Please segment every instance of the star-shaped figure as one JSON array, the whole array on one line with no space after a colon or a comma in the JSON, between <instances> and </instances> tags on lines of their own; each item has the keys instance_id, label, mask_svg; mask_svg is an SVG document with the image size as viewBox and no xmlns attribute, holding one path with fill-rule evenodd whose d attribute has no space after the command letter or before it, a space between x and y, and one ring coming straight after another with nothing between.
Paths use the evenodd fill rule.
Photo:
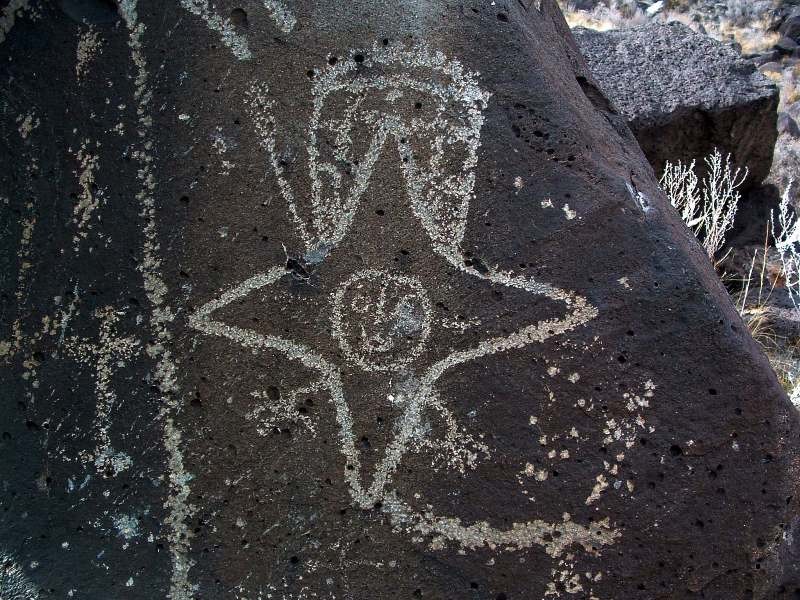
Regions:
<instances>
[{"instance_id":1,"label":"star-shaped figure","mask_svg":"<svg viewBox=\"0 0 800 600\"><path fill-rule=\"evenodd\" d=\"M462 248L474 185L482 115L490 96L478 87L474 74L426 47L376 46L369 52L358 52L315 75L313 112L308 125L308 168L287 170L287 163L277 146L277 122L266 85L253 85L248 101L254 123L304 248L303 255L249 277L202 306L189 317L190 326L206 334L226 338L250 351L277 353L315 373L313 382L295 393L313 392L332 401L339 431L339 448L346 461L343 477L354 503L363 508L381 507L396 526L433 538L435 546L454 541L466 550L486 546L515 550L539 545L555 557L575 543L591 552L620 535L606 524L589 528L572 522L568 515L559 524L536 520L498 529L485 522L464 525L461 520L414 509L392 489L393 478L407 453L427 447L440 448L448 466L463 472L489 450L459 425L439 391L443 378L493 355L510 353L573 331L598 315L585 298L547 283L466 260ZM395 205L405 204L427 244L427 254L435 263L415 274L392 269L369 268L352 271L340 257L356 255L353 244L375 245L373 240L354 240L348 235L381 158L394 156L406 188ZM313 280L316 291L327 291L323 301L308 300L296 309L323 311L315 317L307 314L299 328L302 340L286 336L287 326L267 331L236 325L236 318L225 311L249 297L286 293L292 286ZM442 343L445 320L433 308L447 302L451 286L482 294L503 293L525 308L516 314L490 314L482 329L489 337L462 336L449 344ZM397 410L392 435L378 461L366 472L356 433L353 392L368 389L366 400L372 403L388 402ZM444 437L434 439L426 422L430 415L438 415L444 424ZM272 306L293 306L298 303L272 296ZM330 323L329 337L308 323ZM288 411L273 398L273 412ZM550 318L533 318L533 312L553 314ZM334 144L317 144L322 136ZM312 182L296 181L307 174Z\"/></svg>"}]
</instances>

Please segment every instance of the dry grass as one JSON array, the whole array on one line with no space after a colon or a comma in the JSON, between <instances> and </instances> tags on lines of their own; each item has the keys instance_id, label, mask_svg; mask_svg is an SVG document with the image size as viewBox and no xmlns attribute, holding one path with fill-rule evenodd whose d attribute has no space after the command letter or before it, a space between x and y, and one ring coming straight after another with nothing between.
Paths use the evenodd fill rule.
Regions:
<instances>
[{"instance_id":1,"label":"dry grass","mask_svg":"<svg viewBox=\"0 0 800 600\"><path fill-rule=\"evenodd\" d=\"M751 270L748 277L741 281L742 287L741 291L732 295L739 313L754 339L761 347L768 359L780 383L794 404L800 409L800 339L781 336L776 333L774 321L775 314L770 304L770 297L774 289L774 283L767 280L766 258L762 258L760 269L754 254ZM758 294L754 299L749 293L758 287ZM753 279L753 270L757 270L756 279ZM762 257L766 257L766 252L761 252Z\"/></svg>"},{"instance_id":2,"label":"dry grass","mask_svg":"<svg viewBox=\"0 0 800 600\"><path fill-rule=\"evenodd\" d=\"M646 23L649 19L643 11L634 5L630 5L613 0L609 0L609 6L599 5L591 11L577 10L573 3L563 0L557 0L570 27L582 27L599 31L605 31L640 25Z\"/></svg>"},{"instance_id":3,"label":"dry grass","mask_svg":"<svg viewBox=\"0 0 800 600\"><path fill-rule=\"evenodd\" d=\"M762 347L792 402L800 409L800 338L788 337L780 323L787 318L786 309L773 308L779 304L772 297L777 287L785 288L795 305L795 311L800 310L800 221L787 212L792 185L793 172L783 183L776 181L784 191L781 213L770 218L763 246L754 253L747 274L737 280L723 272L720 277L731 292L737 309L755 341ZM722 13L713 18L698 13L694 0L668 0L665 10L652 18L625 0L607 0L610 6L600 5L590 11L577 10L565 0L559 0L569 25L604 31L635 26L651 20L679 21L724 43L737 42L745 55L767 52L779 40L779 34L769 31L765 16L771 0L725 0ZM716 183L710 187L707 181L700 182L694 174L694 165L673 165L668 177L660 182L683 219L698 237L718 271L724 259L716 260L734 216L739 197L736 191L739 180L728 162L716 157ZM781 89L780 110L800 100L800 64L777 73L765 72ZM716 196L719 202L710 202ZM776 161L780 153L776 148Z\"/></svg>"},{"instance_id":4,"label":"dry grass","mask_svg":"<svg viewBox=\"0 0 800 600\"><path fill-rule=\"evenodd\" d=\"M747 326L752 336L762 347L767 352L777 350L780 346L778 337L775 333L769 301L775 286L775 281L768 281L767 272L767 264L769 232L766 233L764 247L759 253L755 251L747 277L739 280L740 291L733 295L734 302L740 315ZM755 270L758 278L755 282L753 276ZM757 260L760 252L761 260ZM723 274L723 281L727 276ZM758 292L755 297L756 287ZM751 298L751 293L755 298Z\"/></svg>"},{"instance_id":5,"label":"dry grass","mask_svg":"<svg viewBox=\"0 0 800 600\"><path fill-rule=\"evenodd\" d=\"M738 27L723 21L716 32L713 29L707 30L709 34L719 40L724 41L731 38L741 46L743 54L756 54L766 52L772 48L776 42L780 39L780 35L776 32L771 32L766 30L766 24L756 28L750 27Z\"/></svg>"},{"instance_id":6,"label":"dry grass","mask_svg":"<svg viewBox=\"0 0 800 600\"><path fill-rule=\"evenodd\" d=\"M740 45L744 54L762 53L770 49L780 37L778 33L767 31L769 24L765 18L755 10L748 10L749 5L745 3L741 7L729 6L730 16L722 16L718 22L705 19L698 22L690 11L693 3L688 0L673 0L665 4L667 8L651 19L666 22L678 21L695 30L700 30L700 23L704 27L706 34L724 43L735 42ZM558 0L570 27L583 27L600 31L630 27L642 24L650 20L641 9L620 3L616 0L609 0L609 6L599 5L591 11L576 10L573 3L563 0Z\"/></svg>"}]
</instances>

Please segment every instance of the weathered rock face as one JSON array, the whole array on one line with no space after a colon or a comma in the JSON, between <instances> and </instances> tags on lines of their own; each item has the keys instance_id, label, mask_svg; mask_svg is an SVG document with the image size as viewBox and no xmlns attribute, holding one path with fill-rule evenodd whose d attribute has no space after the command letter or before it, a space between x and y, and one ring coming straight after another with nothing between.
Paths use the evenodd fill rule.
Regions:
<instances>
[{"instance_id":1,"label":"weathered rock face","mask_svg":"<svg viewBox=\"0 0 800 600\"><path fill-rule=\"evenodd\" d=\"M603 32L580 29L574 31L576 40L600 86L631 127L645 154L660 176L666 162L697 160L698 164L717 147L724 154L730 153L737 164L751 172L742 189L751 188L765 179L770 169L777 132L778 89L733 49L694 31L682 24L674 23L653 23L629 29Z\"/></svg>"},{"instance_id":2,"label":"weathered rock face","mask_svg":"<svg viewBox=\"0 0 800 600\"><path fill-rule=\"evenodd\" d=\"M554 4L339 1L245 2L226 12L197 0L167 3L124 0L112 21L102 3L34 4L2 22L2 137L2 425L0 543L3 555L2 595L93 598L350 598L773 598L795 589L796 491L797 417L702 253L658 190L651 170L625 125L595 86Z\"/></svg>"}]
</instances>

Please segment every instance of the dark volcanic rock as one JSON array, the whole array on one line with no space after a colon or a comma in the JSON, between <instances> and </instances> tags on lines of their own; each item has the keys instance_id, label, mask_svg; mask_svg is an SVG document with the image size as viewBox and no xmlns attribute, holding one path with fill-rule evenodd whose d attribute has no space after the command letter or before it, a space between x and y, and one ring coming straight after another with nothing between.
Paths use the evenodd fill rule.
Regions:
<instances>
[{"instance_id":1,"label":"dark volcanic rock","mask_svg":"<svg viewBox=\"0 0 800 600\"><path fill-rule=\"evenodd\" d=\"M795 8L789 16L782 23L778 31L784 36L796 41L800 41L800 8Z\"/></svg>"},{"instance_id":2,"label":"dark volcanic rock","mask_svg":"<svg viewBox=\"0 0 800 600\"><path fill-rule=\"evenodd\" d=\"M778 129L779 133L786 133L796 138L800 137L800 129L796 121L787 113L780 113L778 121Z\"/></svg>"},{"instance_id":3,"label":"dark volcanic rock","mask_svg":"<svg viewBox=\"0 0 800 600\"><path fill-rule=\"evenodd\" d=\"M118 20L104 25L103 4L71 3L98 17L85 26L55 3L37 3L2 21L0 143L1 272L0 535L0 597L103 599L532 599L773 598L797 586L792 535L797 509L797 416L696 242L663 197L643 154L590 75L554 2L477 3L290 0L239 4L122 0Z\"/></svg>"},{"instance_id":4,"label":"dark volcanic rock","mask_svg":"<svg viewBox=\"0 0 800 600\"><path fill-rule=\"evenodd\" d=\"M780 53L784 55L790 55L798 49L798 44L794 39L784 36L776 41L774 48Z\"/></svg>"},{"instance_id":5,"label":"dark volcanic rock","mask_svg":"<svg viewBox=\"0 0 800 600\"><path fill-rule=\"evenodd\" d=\"M666 161L701 161L717 147L725 154L731 153L737 165L749 167L750 175L743 189L755 186L769 174L775 141L778 100L778 89L734 50L679 23L652 23L643 26L617 31L600 32L578 29L573 32L592 72L614 106L624 115L646 155L660 176Z\"/></svg>"},{"instance_id":6,"label":"dark volcanic rock","mask_svg":"<svg viewBox=\"0 0 800 600\"><path fill-rule=\"evenodd\" d=\"M780 53L776 50L772 50L765 53L761 54L754 55L751 59L756 66L760 66L780 60Z\"/></svg>"}]
</instances>

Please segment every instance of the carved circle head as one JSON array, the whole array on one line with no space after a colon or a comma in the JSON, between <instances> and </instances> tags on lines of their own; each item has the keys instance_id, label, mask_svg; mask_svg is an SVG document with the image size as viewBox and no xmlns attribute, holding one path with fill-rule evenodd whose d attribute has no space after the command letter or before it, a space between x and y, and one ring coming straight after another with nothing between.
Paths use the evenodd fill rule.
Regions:
<instances>
[{"instance_id":1,"label":"carved circle head","mask_svg":"<svg viewBox=\"0 0 800 600\"><path fill-rule=\"evenodd\" d=\"M423 352L431 330L432 306L425 290L418 279L376 270L367 270L355 274L342 284L333 295L332 332L347 360L366 371L396 371L404 368Z\"/></svg>"}]
</instances>

